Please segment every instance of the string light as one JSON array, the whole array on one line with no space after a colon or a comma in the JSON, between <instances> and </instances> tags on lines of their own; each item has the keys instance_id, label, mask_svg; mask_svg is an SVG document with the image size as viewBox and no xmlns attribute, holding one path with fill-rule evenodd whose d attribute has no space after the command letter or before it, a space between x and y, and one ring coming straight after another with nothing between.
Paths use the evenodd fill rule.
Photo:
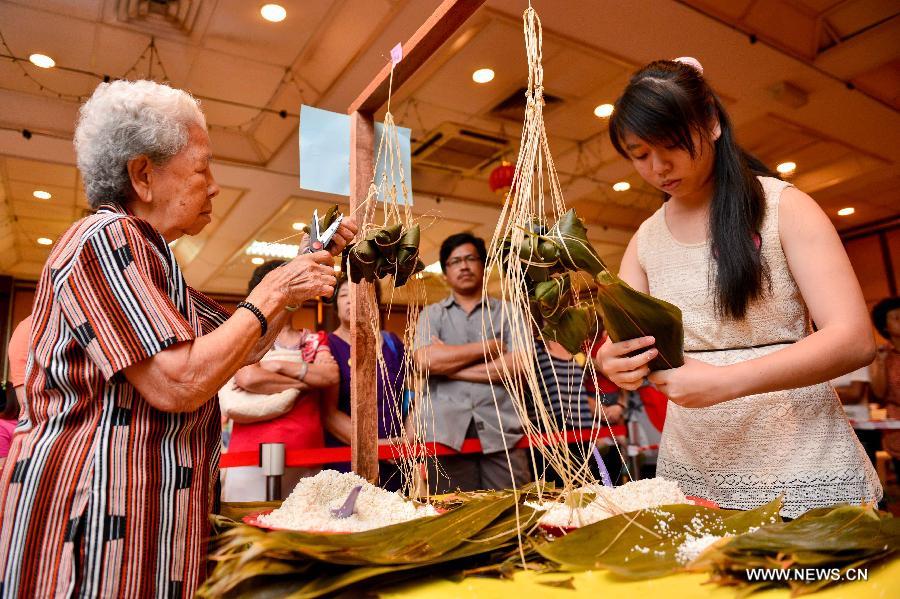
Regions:
<instances>
[{"instance_id":1,"label":"string light","mask_svg":"<svg viewBox=\"0 0 900 599\"><path fill-rule=\"evenodd\" d=\"M121 76L113 76L81 69L56 65L57 70L84 75L107 83L113 80L128 79L130 75L144 75L136 70L143 60L147 61L146 77L153 79L153 68L158 68L161 73L160 81L167 82L169 78L155 43L156 39L152 38L133 65ZM37 86L40 91L50 94L61 100L78 103L85 102L94 88L84 94L72 94L60 92L42 83L33 76L23 65L29 60L15 55L0 31L0 43L6 51L0 57L8 59L15 63L25 77ZM299 118L299 113L267 107L263 107L224 99L201 95L194 93L194 97L200 100L219 103L231 106L255 110L261 113L275 114L283 118ZM302 100L306 101L302 90L290 69L286 69L287 77L283 83L291 83L297 88ZM21 130L25 139L30 139L31 133L26 130ZM283 87L281 84L272 97L278 97ZM232 128L210 124L210 128L230 129ZM259 113L247 123L250 123L259 118Z\"/></svg>"}]
</instances>

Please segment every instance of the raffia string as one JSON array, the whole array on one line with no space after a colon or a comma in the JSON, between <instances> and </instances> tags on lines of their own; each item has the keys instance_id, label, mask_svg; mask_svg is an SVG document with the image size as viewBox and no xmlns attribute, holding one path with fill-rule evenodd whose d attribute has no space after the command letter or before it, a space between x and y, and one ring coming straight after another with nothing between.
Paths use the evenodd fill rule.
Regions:
<instances>
[{"instance_id":1,"label":"raffia string","mask_svg":"<svg viewBox=\"0 0 900 599\"><path fill-rule=\"evenodd\" d=\"M525 117L514 175L489 247L486 272L499 271L499 294L503 305L501 321L496 323L490 313L486 312L483 330L485 339L498 338L505 343L509 353L502 365L502 381L512 401L526 434L561 434L565 422L572 423L578 411L577 405L561 405L562 423L558 422L547 403L560 403L560 397L547 397L548 389L537 368L537 343L546 344L531 310L526 283L528 257L519 258L518 251L504 252L504 243L519 249L536 224L547 229L567 212L560 182L551 153L543 115L544 101L542 55L542 26L537 14L530 6L522 15L528 71ZM603 407L598 403L598 410L591 423L581 423L586 429L589 425L593 433L586 447L573 452L566 443L530 449L541 453L546 467L554 469L563 481L563 497L571 504L578 499L573 491L580 486L597 484L590 470L591 451L600 430ZM597 374L591 361L587 360L583 379L592 380L598 390ZM566 389L566 384L582 387L586 380L560 382L556 370L552 367L552 375L560 389ZM546 471L539 471L534 465L535 480L542 481ZM489 283L486 276L484 291L487 295ZM592 302L588 297L577 302ZM616 443L615 448L621 458L621 451Z\"/></svg>"}]
</instances>

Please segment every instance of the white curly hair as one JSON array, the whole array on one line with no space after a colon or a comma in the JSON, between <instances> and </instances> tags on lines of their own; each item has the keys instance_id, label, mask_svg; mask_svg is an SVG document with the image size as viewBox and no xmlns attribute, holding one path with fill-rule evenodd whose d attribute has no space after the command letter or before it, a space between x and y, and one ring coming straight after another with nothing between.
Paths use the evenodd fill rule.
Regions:
<instances>
[{"instance_id":1,"label":"white curly hair","mask_svg":"<svg viewBox=\"0 0 900 599\"><path fill-rule=\"evenodd\" d=\"M206 121L197 101L187 92L148 80L130 81L121 80L108 83L101 83L80 110L74 137L77 164L82 176L89 204L95 209L104 203L126 204L130 187L127 163L131 159L144 154L155 164L163 164L185 147L188 141L188 127L194 123L206 129Z\"/></svg>"}]
</instances>

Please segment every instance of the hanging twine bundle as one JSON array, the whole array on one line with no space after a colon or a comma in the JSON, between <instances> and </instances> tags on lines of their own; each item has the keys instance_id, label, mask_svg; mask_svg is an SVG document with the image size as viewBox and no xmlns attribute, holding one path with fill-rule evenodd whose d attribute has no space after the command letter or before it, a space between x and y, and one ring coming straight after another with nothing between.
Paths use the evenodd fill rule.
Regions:
<instances>
[{"instance_id":1,"label":"hanging twine bundle","mask_svg":"<svg viewBox=\"0 0 900 599\"><path fill-rule=\"evenodd\" d=\"M520 149L510 190L506 198L488 250L487 273L496 267L500 274L499 291L503 306L502 324L486 316L483 333L486 339L500 337L505 329L510 338L500 338L510 352L502 370L503 385L509 393L526 434L558 434L561 442L533 448L541 453L547 466L557 471L564 482L564 493L584 485L596 483L589 468L590 451L572 451L564 441L564 422L575 422L578 406L560 405L561 423L542 398L547 395L546 385L537 369L536 343L542 344L549 340L557 341L574 354L580 352L586 340L588 345L598 342L598 319L590 298L584 300L575 291L570 270L577 270L573 249L580 245L589 246L583 226L573 212L567 213L560 182L550 150L543 114L542 27L537 13L529 6L523 17L528 73L525 114ZM590 447L600 432L602 407L591 422L581 424L591 428ZM587 360L584 376L599 388L593 364ZM591 248L583 255L594 260L601 270L605 269ZM541 480L544 473L535 470L535 478ZM560 397L550 397L549 402L560 402ZM489 290L486 277L485 294Z\"/></svg>"},{"instance_id":2,"label":"hanging twine bundle","mask_svg":"<svg viewBox=\"0 0 900 599\"><path fill-rule=\"evenodd\" d=\"M416 400L418 411L427 412L427 371L412 359L418 318L426 298L424 281L418 273L425 267L419 258L420 229L412 214L412 195L405 181L399 132L390 109L393 74L392 69L383 131L375 157L375 172L364 202L359 206L361 239L345 249L342 259L342 270L352 283L369 282L377 285L381 279L390 288L385 294L389 319L395 289L404 285L406 300L406 325L402 338L404 347L403 360L397 375L404 383L392 379L384 354L381 318L375 318L371 323L357 323L361 326L370 326L375 342L377 374L383 382L383 392L390 395L384 405L391 413L380 414L389 433L389 441L399 456L396 460L401 476L401 492L409 497L419 495L418 452L422 445L424 431L419 418L407 416L404 412L407 388ZM379 314L379 307L374 294L368 294L372 314Z\"/></svg>"}]
</instances>

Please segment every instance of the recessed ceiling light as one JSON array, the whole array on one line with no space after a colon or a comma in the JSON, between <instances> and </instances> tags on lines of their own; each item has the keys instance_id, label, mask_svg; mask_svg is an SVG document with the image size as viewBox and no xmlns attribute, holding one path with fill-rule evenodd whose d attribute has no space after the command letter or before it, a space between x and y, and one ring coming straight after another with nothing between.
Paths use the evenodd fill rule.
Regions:
<instances>
[{"instance_id":1,"label":"recessed ceiling light","mask_svg":"<svg viewBox=\"0 0 900 599\"><path fill-rule=\"evenodd\" d=\"M306 225L305 223L301 222L296 222L292 224L292 228L297 231L302 231Z\"/></svg>"},{"instance_id":2,"label":"recessed ceiling light","mask_svg":"<svg viewBox=\"0 0 900 599\"><path fill-rule=\"evenodd\" d=\"M286 17L286 9L279 4L269 3L271 4L266 4L261 7L260 12L261 16L266 20L272 22L282 22Z\"/></svg>"},{"instance_id":3,"label":"recessed ceiling light","mask_svg":"<svg viewBox=\"0 0 900 599\"><path fill-rule=\"evenodd\" d=\"M608 118L612 113L615 107L611 104L606 103L597 106L594 110L594 115L600 118Z\"/></svg>"},{"instance_id":4,"label":"recessed ceiling light","mask_svg":"<svg viewBox=\"0 0 900 599\"><path fill-rule=\"evenodd\" d=\"M255 265L261 265L265 263L265 259L261 257L254 257L251 259L251 263Z\"/></svg>"},{"instance_id":5,"label":"recessed ceiling light","mask_svg":"<svg viewBox=\"0 0 900 599\"><path fill-rule=\"evenodd\" d=\"M473 72L472 77L473 81L480 84L487 83L493 80L495 76L495 74L493 70L489 68L483 68L477 70Z\"/></svg>"},{"instance_id":6,"label":"recessed ceiling light","mask_svg":"<svg viewBox=\"0 0 900 599\"><path fill-rule=\"evenodd\" d=\"M43 200L48 200L52 198L52 193L42 190L35 190L33 193L33 197Z\"/></svg>"},{"instance_id":7,"label":"recessed ceiling light","mask_svg":"<svg viewBox=\"0 0 900 599\"><path fill-rule=\"evenodd\" d=\"M56 63L52 58L46 55L38 53L34 53L29 56L29 61L36 66L47 69L54 67Z\"/></svg>"},{"instance_id":8,"label":"recessed ceiling light","mask_svg":"<svg viewBox=\"0 0 900 599\"><path fill-rule=\"evenodd\" d=\"M855 213L855 208L851 207L846 207L837 211L838 216L847 216L851 215Z\"/></svg>"},{"instance_id":9,"label":"recessed ceiling light","mask_svg":"<svg viewBox=\"0 0 900 599\"><path fill-rule=\"evenodd\" d=\"M778 164L775 169L781 174L789 174L795 171L797 166L795 162L788 161Z\"/></svg>"},{"instance_id":10,"label":"recessed ceiling light","mask_svg":"<svg viewBox=\"0 0 900 599\"><path fill-rule=\"evenodd\" d=\"M621 192L629 190L631 186L627 181L622 181L614 183L612 187L614 191Z\"/></svg>"},{"instance_id":11,"label":"recessed ceiling light","mask_svg":"<svg viewBox=\"0 0 900 599\"><path fill-rule=\"evenodd\" d=\"M43 245L52 245L53 241L52 239L44 237L41 237L36 240L38 244Z\"/></svg>"}]
</instances>

